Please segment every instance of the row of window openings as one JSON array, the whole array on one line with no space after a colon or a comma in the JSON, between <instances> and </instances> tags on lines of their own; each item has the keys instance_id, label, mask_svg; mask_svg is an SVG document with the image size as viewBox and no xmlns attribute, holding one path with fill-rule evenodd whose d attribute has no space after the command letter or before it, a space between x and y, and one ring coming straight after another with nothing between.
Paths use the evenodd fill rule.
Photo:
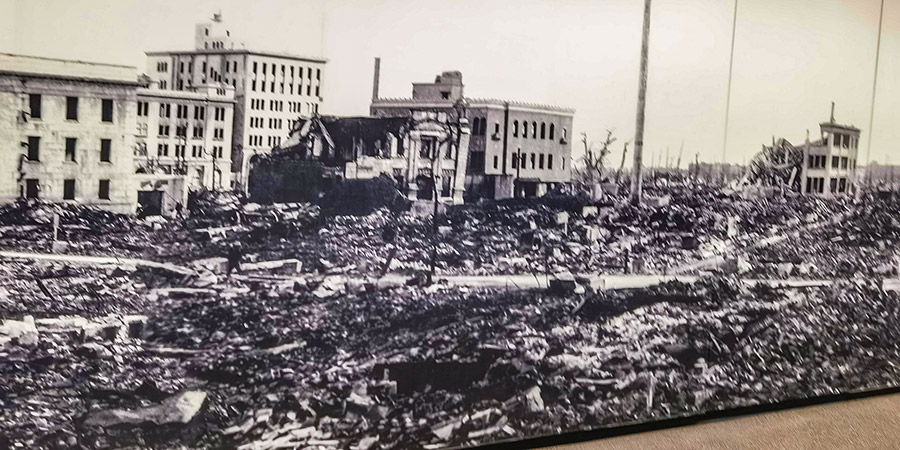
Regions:
<instances>
[{"instance_id":1,"label":"row of window openings","mask_svg":"<svg viewBox=\"0 0 900 450\"><path fill-rule=\"evenodd\" d=\"M831 161L831 168L836 169L855 169L856 161L847 157L832 156ZM810 155L808 159L808 168L813 169L822 169L826 167L827 159L827 155Z\"/></svg>"},{"instance_id":2,"label":"row of window openings","mask_svg":"<svg viewBox=\"0 0 900 450\"><path fill-rule=\"evenodd\" d=\"M27 143L27 152L26 157L28 161L36 162L40 161L40 137L30 136ZM68 162L77 162L77 138L65 138L65 147L64 160ZM100 162L111 162L111 139L100 139Z\"/></svg>"},{"instance_id":3,"label":"row of window openings","mask_svg":"<svg viewBox=\"0 0 900 450\"><path fill-rule=\"evenodd\" d=\"M188 126L175 126L175 137L186 139ZM158 136L162 137L166 137L170 136L171 129L170 125L159 125L158 132ZM202 139L204 136L204 128L202 127L196 126L192 128L192 137L195 139ZM223 140L225 137L224 128L214 128L213 140ZM147 136L147 124L140 124L138 127L138 136Z\"/></svg>"},{"instance_id":4,"label":"row of window openings","mask_svg":"<svg viewBox=\"0 0 900 450\"><path fill-rule=\"evenodd\" d=\"M266 63L261 63L262 70L260 73L264 75L267 73L267 68L271 68L271 75L276 75L278 65L274 63ZM294 66L286 66L282 64L280 66L281 70L280 71L283 78L288 76L288 67L290 68L289 72L292 79L295 75ZM297 66L297 74L299 79L303 80L303 67ZM312 81L312 68L307 66L306 70L307 74L306 78ZM252 72L257 75L259 66L257 61L253 63ZM316 69L316 80L321 80L321 69Z\"/></svg>"},{"instance_id":5,"label":"row of window openings","mask_svg":"<svg viewBox=\"0 0 900 450\"><path fill-rule=\"evenodd\" d=\"M806 193L824 193L825 180L824 177L808 177L806 180ZM843 193L847 192L847 178L830 178L830 193Z\"/></svg>"},{"instance_id":6,"label":"row of window openings","mask_svg":"<svg viewBox=\"0 0 900 450\"><path fill-rule=\"evenodd\" d=\"M546 168L549 170L553 170L554 162L553 154L542 154L530 153L530 169L545 169L545 159L546 161ZM519 153L517 157L513 155L512 162L512 169L528 169L529 154L525 153ZM494 155L493 165L494 169L499 169L499 164L498 157Z\"/></svg>"},{"instance_id":7,"label":"row of window openings","mask_svg":"<svg viewBox=\"0 0 900 450\"><path fill-rule=\"evenodd\" d=\"M858 143L859 139L850 135L842 134L838 133L834 133L833 136L834 137L833 144L834 147L850 148L854 149L858 148Z\"/></svg>"},{"instance_id":8,"label":"row of window openings","mask_svg":"<svg viewBox=\"0 0 900 450\"><path fill-rule=\"evenodd\" d=\"M204 150L203 146L197 145L191 145L191 156L194 158L202 158L206 153ZM173 146L175 158L185 158L187 145L177 144ZM158 144L157 153L157 157L169 157L169 144ZM224 147L220 146L213 146L212 151L209 155L215 158L223 158L224 152Z\"/></svg>"},{"instance_id":9,"label":"row of window openings","mask_svg":"<svg viewBox=\"0 0 900 450\"><path fill-rule=\"evenodd\" d=\"M23 196L27 198L39 198L41 189L39 179L26 179L24 189ZM65 179L63 182L63 200L74 200L76 192L76 179ZM110 200L110 180L99 180L98 191L98 198L104 200Z\"/></svg>"},{"instance_id":10,"label":"row of window openings","mask_svg":"<svg viewBox=\"0 0 900 450\"><path fill-rule=\"evenodd\" d=\"M42 119L42 95L38 94L29 94L29 114L31 119ZM66 97L66 120L78 120L78 111L79 97ZM113 123L113 117L114 103L112 99L102 99L101 118L101 122Z\"/></svg>"},{"instance_id":11,"label":"row of window openings","mask_svg":"<svg viewBox=\"0 0 900 450\"><path fill-rule=\"evenodd\" d=\"M189 105L184 105L176 104L176 118L181 119L189 119ZM165 103L159 104L159 116L162 118L171 118L171 104ZM195 106L193 118L196 120L205 120L206 112L206 107ZM224 107L214 107L214 120L219 121L224 121L226 112ZM138 116L147 116L149 107L148 102L138 102Z\"/></svg>"},{"instance_id":12,"label":"row of window openings","mask_svg":"<svg viewBox=\"0 0 900 450\"><path fill-rule=\"evenodd\" d=\"M295 66L288 66L281 64L280 69L282 77L287 77L289 72L290 78L294 78L296 74L299 79L304 79L304 68L296 65L296 73ZM261 63L262 71L258 72L259 66L259 62L254 62L252 70L254 74L260 73L263 74L270 73L275 76L278 69L278 65L273 63ZM225 61L224 73L232 72L237 73L238 69L237 61ZM179 72L184 73L186 67L188 73L193 73L193 62L188 62L186 66L183 61L179 63ZM160 61L157 64L157 72L168 72L168 61ZM313 80L312 67L306 67L306 79ZM321 69L316 68L315 80L321 80ZM202 61L202 70L205 74L207 68L206 61ZM267 70L271 68L270 72Z\"/></svg>"},{"instance_id":13,"label":"row of window openings","mask_svg":"<svg viewBox=\"0 0 900 450\"><path fill-rule=\"evenodd\" d=\"M283 128L283 119L269 118L268 121L268 129L279 129ZM251 117L250 119L249 128L263 128L263 118Z\"/></svg>"},{"instance_id":14,"label":"row of window openings","mask_svg":"<svg viewBox=\"0 0 900 450\"><path fill-rule=\"evenodd\" d=\"M266 82L262 80L259 84L259 92L266 92ZM303 85L298 83L296 95L303 95ZM257 80L251 80L251 91L257 91ZM276 84L273 80L270 84L270 93L276 93ZM306 96L312 96L312 85L306 85ZM294 87L293 82L289 84L288 94L294 95ZM280 93L285 95L285 82L280 82ZM316 85L315 88L315 96L320 97L320 86Z\"/></svg>"},{"instance_id":15,"label":"row of window openings","mask_svg":"<svg viewBox=\"0 0 900 450\"><path fill-rule=\"evenodd\" d=\"M555 139L556 129L555 124L551 123L548 128L546 123L542 122L539 127L537 121L531 122L531 128L528 121L522 121L521 138L528 138L530 133L532 138L537 139ZM474 118L472 125L472 134L478 136L486 136L487 122L486 118ZM513 122L513 137L519 137L520 133L520 125L518 120ZM495 121L493 134L498 137L500 133L500 124ZM563 127L563 139L566 140L567 130Z\"/></svg>"},{"instance_id":16,"label":"row of window openings","mask_svg":"<svg viewBox=\"0 0 900 450\"><path fill-rule=\"evenodd\" d=\"M264 144L263 136L249 135L249 146L263 146ZM266 145L273 148L278 146L281 144L282 138L278 136L267 136Z\"/></svg>"}]
</instances>

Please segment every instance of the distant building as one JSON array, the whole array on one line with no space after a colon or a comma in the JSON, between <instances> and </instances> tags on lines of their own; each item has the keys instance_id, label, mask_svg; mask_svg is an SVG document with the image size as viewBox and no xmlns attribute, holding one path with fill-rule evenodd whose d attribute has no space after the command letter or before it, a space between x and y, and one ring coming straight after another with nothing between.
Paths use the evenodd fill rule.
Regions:
<instances>
[{"instance_id":1,"label":"distant building","mask_svg":"<svg viewBox=\"0 0 900 450\"><path fill-rule=\"evenodd\" d=\"M808 133L804 144L796 146L783 138L773 139L772 146L763 146L762 151L754 156L737 186L746 193L752 192L756 194L766 192L783 194L789 191L802 194L827 196L848 194L855 191L857 179L857 161L860 130L852 126L837 124L834 119L833 105L830 122L820 123L820 138L811 142ZM698 178L703 171L699 166L695 172Z\"/></svg>"},{"instance_id":2,"label":"distant building","mask_svg":"<svg viewBox=\"0 0 900 450\"><path fill-rule=\"evenodd\" d=\"M159 90L153 81L151 88L142 88L137 91L137 129L134 169L136 173L151 174L186 175L189 188L193 190L229 188L231 183L231 154L230 150L235 101L233 86L221 84L199 86L185 91Z\"/></svg>"},{"instance_id":3,"label":"distant building","mask_svg":"<svg viewBox=\"0 0 900 450\"><path fill-rule=\"evenodd\" d=\"M310 184L308 178L318 176L327 179L324 186L343 179L370 179L385 175L394 179L399 190L412 200L434 200L435 192L442 203L462 203L468 154L470 131L466 120L458 121L445 112L416 111L409 117L352 117L348 118L322 117L301 120L282 148L274 150L265 162L278 161L263 168L253 162L250 186L251 197L257 192L258 187L286 192L298 190L287 185ZM291 159L318 163L314 170L306 171L309 166L301 165L294 169L286 163ZM258 170L274 171L297 170L297 173L261 174Z\"/></svg>"},{"instance_id":4,"label":"distant building","mask_svg":"<svg viewBox=\"0 0 900 450\"><path fill-rule=\"evenodd\" d=\"M323 101L322 92L325 59L246 49L234 42L229 30L223 24L221 15L216 14L211 22L198 24L195 33L195 49L188 51L169 51L147 52L147 72L161 90L189 91L195 87L215 83L230 85L234 90L235 103L233 125L233 134L230 151L235 184L241 187L246 181L249 159L253 154L267 153L273 148L280 145L284 137L288 135L298 117L309 117L318 112Z\"/></svg>"},{"instance_id":5,"label":"distant building","mask_svg":"<svg viewBox=\"0 0 900 450\"><path fill-rule=\"evenodd\" d=\"M801 188L803 193L808 194L826 195L843 194L852 192L856 177L856 171L860 130L852 126L836 124L832 113L831 121L820 124L821 138L811 143L808 138L803 148L804 159L801 174Z\"/></svg>"},{"instance_id":6,"label":"distant building","mask_svg":"<svg viewBox=\"0 0 900 450\"><path fill-rule=\"evenodd\" d=\"M574 109L499 100L465 98L461 72L443 72L431 83L413 83L412 98L395 99L379 98L380 61L376 59L373 95L370 112L375 117L409 116L415 111L433 111L452 112L463 104L473 134L469 143L469 159L466 180L466 197L473 200L479 198L505 198L513 196L540 196L556 185L571 181L571 149L570 132L574 115Z\"/></svg>"},{"instance_id":7,"label":"distant building","mask_svg":"<svg viewBox=\"0 0 900 450\"><path fill-rule=\"evenodd\" d=\"M134 135L136 124L136 100L139 84L135 67L7 54L0 54L0 177L0 201L9 202L21 197L88 204L119 213L134 213L137 195L132 186Z\"/></svg>"}]
</instances>

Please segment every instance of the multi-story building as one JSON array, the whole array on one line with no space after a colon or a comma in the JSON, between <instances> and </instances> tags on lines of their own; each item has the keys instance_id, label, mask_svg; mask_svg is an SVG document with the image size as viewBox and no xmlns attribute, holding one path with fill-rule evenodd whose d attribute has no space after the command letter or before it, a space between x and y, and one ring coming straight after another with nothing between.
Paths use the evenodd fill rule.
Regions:
<instances>
[{"instance_id":1,"label":"multi-story building","mask_svg":"<svg viewBox=\"0 0 900 450\"><path fill-rule=\"evenodd\" d=\"M230 188L231 178L231 153L232 125L234 109L234 87L224 84L204 85L181 91L158 89L156 82L151 82L151 87L137 90L137 113L135 163L134 172L148 174L186 175L189 190Z\"/></svg>"},{"instance_id":2,"label":"multi-story building","mask_svg":"<svg viewBox=\"0 0 900 450\"><path fill-rule=\"evenodd\" d=\"M318 112L323 101L323 75L326 59L250 50L234 43L230 31L225 28L220 15L216 14L211 22L198 24L195 30L195 50L147 52L147 74L158 83L159 89L183 91L211 83L222 83L233 87L235 100L232 141L230 151L235 184L242 187L246 182L249 159L255 154L268 152L275 147L289 134L298 117L309 117Z\"/></svg>"},{"instance_id":3,"label":"multi-story building","mask_svg":"<svg viewBox=\"0 0 900 450\"><path fill-rule=\"evenodd\" d=\"M461 72L443 72L431 83L413 83L412 98L394 99L380 98L378 94L380 61L376 59L373 95L370 112L375 117L409 116L415 111L439 111L451 113L462 106L469 121L472 134L469 144L469 159L466 180L467 199L486 198L505 198L513 196L540 196L556 184L569 182L571 178L571 153L570 132L574 115L574 109L501 100L465 98Z\"/></svg>"},{"instance_id":4,"label":"multi-story building","mask_svg":"<svg viewBox=\"0 0 900 450\"><path fill-rule=\"evenodd\" d=\"M852 126L837 124L832 113L831 121L820 124L820 130L821 138L813 142L807 141L803 148L803 162L801 174L801 189L803 193L829 196L851 193L856 181L856 171L860 130Z\"/></svg>"},{"instance_id":5,"label":"multi-story building","mask_svg":"<svg viewBox=\"0 0 900 450\"><path fill-rule=\"evenodd\" d=\"M134 133L136 122L135 103L139 84L135 67L7 54L0 54L0 201L9 202L21 197L89 204L119 213L133 213L136 205L136 193L132 186Z\"/></svg>"}]
</instances>

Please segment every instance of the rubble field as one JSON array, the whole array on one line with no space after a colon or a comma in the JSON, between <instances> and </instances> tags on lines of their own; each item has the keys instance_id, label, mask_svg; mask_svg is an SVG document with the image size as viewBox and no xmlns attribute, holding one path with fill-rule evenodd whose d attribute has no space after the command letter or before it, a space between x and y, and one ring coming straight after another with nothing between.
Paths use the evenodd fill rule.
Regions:
<instances>
[{"instance_id":1,"label":"rubble field","mask_svg":"<svg viewBox=\"0 0 900 450\"><path fill-rule=\"evenodd\" d=\"M868 198L860 204L824 199L743 199L700 190L689 193L675 189L670 197L656 198L644 209L564 197L496 202L448 209L437 222L385 208L364 216L331 215L310 204L248 205L233 197L209 195L190 205L191 217L174 220L124 218L72 207L39 204L6 206L0 219L0 246L4 250L52 252L53 214L57 213L69 254L121 256L177 264L179 271L151 265L91 264L0 257L0 448L205 448L272 449L277 448L370 449L463 447L655 420L786 400L896 386L900 377L900 294L882 291L880 279L896 275L893 250L900 232L900 211L892 199ZM725 256L741 258L743 265L684 270L697 281L595 291L576 276L557 278L556 291L473 288L441 282L424 286L433 234L438 238L436 265L438 276L561 273L661 274ZM234 241L245 244L241 273L225 275L223 258ZM753 278L814 280L801 287L772 287ZM388 284L374 281L393 253L388 272L398 277Z\"/></svg>"}]
</instances>

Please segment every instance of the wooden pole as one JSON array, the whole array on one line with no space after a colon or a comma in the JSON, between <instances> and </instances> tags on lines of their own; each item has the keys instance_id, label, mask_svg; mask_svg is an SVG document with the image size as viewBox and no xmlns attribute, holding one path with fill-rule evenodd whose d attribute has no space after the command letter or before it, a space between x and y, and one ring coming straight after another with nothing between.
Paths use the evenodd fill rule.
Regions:
<instances>
[{"instance_id":1,"label":"wooden pole","mask_svg":"<svg viewBox=\"0 0 900 450\"><path fill-rule=\"evenodd\" d=\"M633 205L640 206L642 199L642 163L646 97L648 70L649 36L650 26L651 0L645 0L640 64L639 87L636 118L636 123L633 176L631 182L631 193L630 200Z\"/></svg>"},{"instance_id":2,"label":"wooden pole","mask_svg":"<svg viewBox=\"0 0 900 450\"><path fill-rule=\"evenodd\" d=\"M883 20L884 4L884 0L881 0L878 33L876 48L875 63L873 79L872 96L867 144L866 165L866 172L870 172L871 156L871 151L873 131L874 117L876 96L881 43ZM870 175L865 178L870 179ZM867 184L871 184L870 180Z\"/></svg>"},{"instance_id":3,"label":"wooden pole","mask_svg":"<svg viewBox=\"0 0 900 450\"><path fill-rule=\"evenodd\" d=\"M723 138L722 163L724 164L726 160L727 150L727 142L730 113L730 104L732 85L733 69L734 53L736 33L736 26L738 6L738 0L735 0L734 6L733 23L731 44L728 79L726 98L726 103L725 120Z\"/></svg>"}]
</instances>

